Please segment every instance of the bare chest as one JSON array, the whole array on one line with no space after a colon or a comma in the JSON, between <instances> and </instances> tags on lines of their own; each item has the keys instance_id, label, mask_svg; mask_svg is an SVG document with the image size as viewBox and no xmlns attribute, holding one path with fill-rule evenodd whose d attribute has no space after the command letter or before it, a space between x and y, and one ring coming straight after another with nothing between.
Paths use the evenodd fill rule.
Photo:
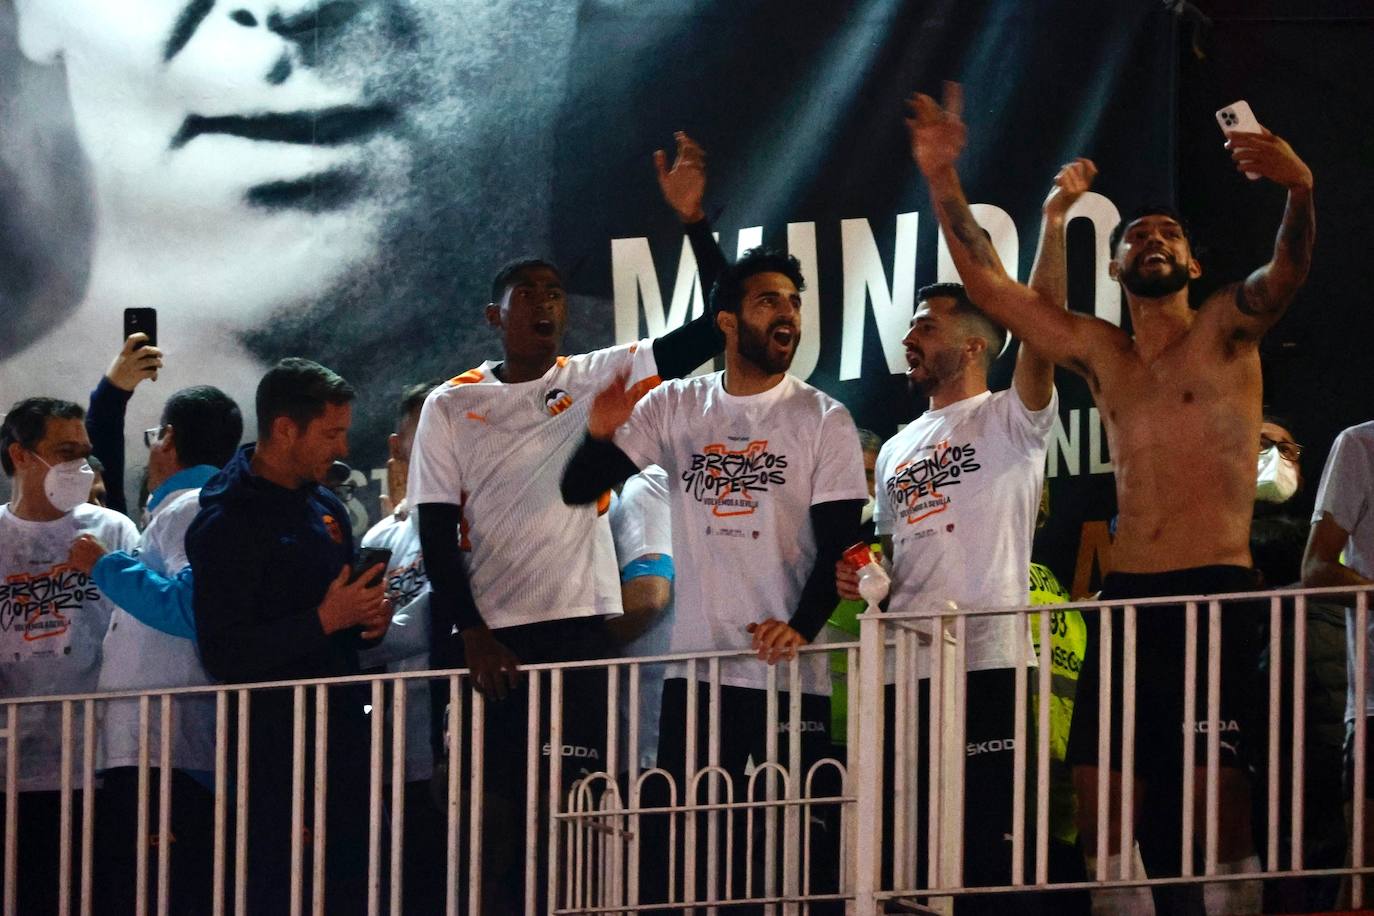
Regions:
<instances>
[{"instance_id":1,"label":"bare chest","mask_svg":"<svg viewBox=\"0 0 1374 916\"><path fill-rule=\"evenodd\" d=\"M1196 346L1196 342L1187 341L1148 360L1133 352L1126 353L1102 377L1096 395L1114 459L1142 459L1141 450L1159 453L1148 460L1170 456L1171 463L1191 460L1189 456L1248 455L1252 463L1261 417L1262 389L1258 354L1254 351L1225 355L1216 348Z\"/></svg>"}]
</instances>

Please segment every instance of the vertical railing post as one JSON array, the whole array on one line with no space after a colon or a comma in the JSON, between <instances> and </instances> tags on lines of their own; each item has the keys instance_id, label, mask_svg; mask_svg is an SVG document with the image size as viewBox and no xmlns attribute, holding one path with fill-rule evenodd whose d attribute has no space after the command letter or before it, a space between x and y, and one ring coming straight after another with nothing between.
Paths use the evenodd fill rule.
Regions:
<instances>
[{"instance_id":1,"label":"vertical railing post","mask_svg":"<svg viewBox=\"0 0 1374 916\"><path fill-rule=\"evenodd\" d=\"M1354 686L1354 712L1355 716L1353 776L1352 785L1356 787L1352 795L1352 868L1362 868L1365 863L1365 826L1368 813L1366 809L1366 794L1364 790L1367 768L1367 753L1366 720L1368 653L1368 591L1356 595L1355 618L1355 676L1351 682ZM1351 907L1357 910L1363 908L1365 879L1359 874L1352 876L1351 891Z\"/></svg>"},{"instance_id":2,"label":"vertical railing post","mask_svg":"<svg viewBox=\"0 0 1374 916\"><path fill-rule=\"evenodd\" d=\"M884 639L883 622L876 607L870 605L859 618L860 627L859 676L849 671L850 716L854 716L856 698L858 718L858 743L850 752L857 751L857 766L850 776L856 791L857 824L856 841L849 849L854 859L849 868L855 880L855 916L875 916L879 912L877 894L881 880L883 822L882 799L884 775L882 771L884 680Z\"/></svg>"},{"instance_id":3,"label":"vertical railing post","mask_svg":"<svg viewBox=\"0 0 1374 916\"><path fill-rule=\"evenodd\" d=\"M381 904L381 859L383 803L382 793L385 684L380 680L375 680L370 684L369 757L369 809L367 907L368 916L379 916Z\"/></svg>"}]
</instances>

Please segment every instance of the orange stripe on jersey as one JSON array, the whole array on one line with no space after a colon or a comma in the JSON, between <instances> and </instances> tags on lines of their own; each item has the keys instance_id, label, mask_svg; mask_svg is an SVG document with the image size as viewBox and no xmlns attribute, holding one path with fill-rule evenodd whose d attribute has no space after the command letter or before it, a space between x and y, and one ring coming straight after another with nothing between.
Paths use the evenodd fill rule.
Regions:
<instances>
[{"instance_id":1,"label":"orange stripe on jersey","mask_svg":"<svg viewBox=\"0 0 1374 916\"><path fill-rule=\"evenodd\" d=\"M607 490L598 498L597 505L597 513L598 517L604 515L609 511L611 504L611 491Z\"/></svg>"},{"instance_id":2,"label":"orange stripe on jersey","mask_svg":"<svg viewBox=\"0 0 1374 916\"><path fill-rule=\"evenodd\" d=\"M663 381L659 375L654 375L643 379L631 386L629 390L632 399L637 400L649 391L658 386Z\"/></svg>"},{"instance_id":3,"label":"orange stripe on jersey","mask_svg":"<svg viewBox=\"0 0 1374 916\"><path fill-rule=\"evenodd\" d=\"M556 359L556 363L559 368L563 368L567 366L569 362L569 357L565 356L557 356Z\"/></svg>"},{"instance_id":4,"label":"orange stripe on jersey","mask_svg":"<svg viewBox=\"0 0 1374 916\"><path fill-rule=\"evenodd\" d=\"M480 382L485 378L484 374L478 369L474 368L463 373L449 380L449 384L454 386L463 384Z\"/></svg>"}]
</instances>

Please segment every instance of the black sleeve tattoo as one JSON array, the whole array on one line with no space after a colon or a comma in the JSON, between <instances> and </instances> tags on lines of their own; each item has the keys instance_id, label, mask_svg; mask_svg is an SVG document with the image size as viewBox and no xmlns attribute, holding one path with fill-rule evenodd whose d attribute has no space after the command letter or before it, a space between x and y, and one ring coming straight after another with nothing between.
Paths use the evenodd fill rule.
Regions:
<instances>
[{"instance_id":1,"label":"black sleeve tattoo","mask_svg":"<svg viewBox=\"0 0 1374 916\"><path fill-rule=\"evenodd\" d=\"M1250 318L1274 316L1284 310L1308 274L1315 236L1314 210L1310 196L1296 201L1290 196L1279 231L1272 260L1268 265L1250 276L1236 291L1235 302L1237 309L1244 315Z\"/></svg>"},{"instance_id":2,"label":"black sleeve tattoo","mask_svg":"<svg viewBox=\"0 0 1374 916\"><path fill-rule=\"evenodd\" d=\"M1315 230L1314 209L1310 197L1305 203L1289 208L1280 231L1278 249L1292 259L1305 264L1309 262L1314 244Z\"/></svg>"},{"instance_id":3,"label":"black sleeve tattoo","mask_svg":"<svg viewBox=\"0 0 1374 916\"><path fill-rule=\"evenodd\" d=\"M974 219L966 203L956 198L945 198L940 205L946 216L948 224L947 228L975 261L982 266L991 268L1000 267L1000 261L992 247L986 232Z\"/></svg>"}]
</instances>

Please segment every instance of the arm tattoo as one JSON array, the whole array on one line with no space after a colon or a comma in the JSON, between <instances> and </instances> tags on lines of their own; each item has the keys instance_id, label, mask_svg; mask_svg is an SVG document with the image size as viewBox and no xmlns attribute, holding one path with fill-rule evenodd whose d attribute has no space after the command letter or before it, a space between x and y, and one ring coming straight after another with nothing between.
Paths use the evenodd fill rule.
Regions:
<instances>
[{"instance_id":1,"label":"arm tattoo","mask_svg":"<svg viewBox=\"0 0 1374 916\"><path fill-rule=\"evenodd\" d=\"M999 267L1000 263L984 230L975 221L966 203L956 198L946 198L940 202L940 207L945 213L949 231L968 252L971 258L981 266L992 268Z\"/></svg>"},{"instance_id":2,"label":"arm tattoo","mask_svg":"<svg viewBox=\"0 0 1374 916\"><path fill-rule=\"evenodd\" d=\"M1309 262L1314 242L1314 213L1310 197L1307 201L1290 207L1285 213L1285 218L1280 230L1278 248L1291 259L1305 264Z\"/></svg>"},{"instance_id":3,"label":"arm tattoo","mask_svg":"<svg viewBox=\"0 0 1374 916\"><path fill-rule=\"evenodd\" d=\"M1238 288L1235 298L1237 308L1244 315L1251 318L1275 315L1287 307L1297 289L1305 279L1310 265L1315 233L1314 211L1310 195L1307 199L1295 201L1290 197L1277 238L1273 257L1269 265L1256 272Z\"/></svg>"}]
</instances>

